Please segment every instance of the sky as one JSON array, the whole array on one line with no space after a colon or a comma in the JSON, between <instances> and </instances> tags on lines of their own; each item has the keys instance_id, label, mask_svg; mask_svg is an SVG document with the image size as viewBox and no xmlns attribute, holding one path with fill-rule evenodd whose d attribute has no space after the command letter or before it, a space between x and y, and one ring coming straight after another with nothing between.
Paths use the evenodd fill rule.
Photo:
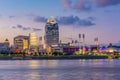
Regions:
<instances>
[{"instance_id":1,"label":"sky","mask_svg":"<svg viewBox=\"0 0 120 80\"><path fill-rule=\"evenodd\" d=\"M0 42L4 42L4 41L7 37L12 45L13 43L13 38L16 36L20 35L24 35L28 36L30 34L28 33L34 32L43 37L45 32L44 33L45 25L47 20L50 16L54 16L57 21L58 25L59 23L60 40L64 41L62 42L67 42L72 40L70 39L77 40L78 40L78 34L85 34L85 40L86 44L94 44L94 38L98 37L99 41L100 44L116 43L120 41L120 35L119 37L120 31L120 0L0 0Z\"/></svg>"}]
</instances>

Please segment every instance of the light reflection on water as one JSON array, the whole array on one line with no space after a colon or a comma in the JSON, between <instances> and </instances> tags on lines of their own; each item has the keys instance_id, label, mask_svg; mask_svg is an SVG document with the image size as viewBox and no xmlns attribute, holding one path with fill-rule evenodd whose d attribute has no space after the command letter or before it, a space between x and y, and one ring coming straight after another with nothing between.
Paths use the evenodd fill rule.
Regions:
<instances>
[{"instance_id":1,"label":"light reflection on water","mask_svg":"<svg viewBox=\"0 0 120 80\"><path fill-rule=\"evenodd\" d=\"M101 59L97 60L25 60L7 61L0 61L0 80L120 80L120 60L110 60Z\"/></svg>"}]
</instances>

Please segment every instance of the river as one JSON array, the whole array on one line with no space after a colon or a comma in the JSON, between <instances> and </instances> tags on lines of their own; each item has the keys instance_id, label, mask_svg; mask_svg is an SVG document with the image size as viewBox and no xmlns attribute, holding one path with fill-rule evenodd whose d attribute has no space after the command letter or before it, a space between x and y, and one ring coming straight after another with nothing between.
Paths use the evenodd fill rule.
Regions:
<instances>
[{"instance_id":1,"label":"river","mask_svg":"<svg viewBox=\"0 0 120 80\"><path fill-rule=\"evenodd\" d=\"M114 59L115 60L111 59L95 59L93 60L1 60L0 63L0 80L120 80L120 60Z\"/></svg>"}]
</instances>

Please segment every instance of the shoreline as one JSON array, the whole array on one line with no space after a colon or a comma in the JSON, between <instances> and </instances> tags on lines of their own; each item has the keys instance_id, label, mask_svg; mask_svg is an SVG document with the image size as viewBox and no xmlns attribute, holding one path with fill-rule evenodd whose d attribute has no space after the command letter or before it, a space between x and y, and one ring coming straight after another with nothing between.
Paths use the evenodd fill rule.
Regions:
<instances>
[{"instance_id":1,"label":"shoreline","mask_svg":"<svg viewBox=\"0 0 120 80\"><path fill-rule=\"evenodd\" d=\"M46 56L23 56L25 57L21 56L2 56L1 55L0 60L71 60L84 59L110 59L106 56L48 56L50 57Z\"/></svg>"}]
</instances>

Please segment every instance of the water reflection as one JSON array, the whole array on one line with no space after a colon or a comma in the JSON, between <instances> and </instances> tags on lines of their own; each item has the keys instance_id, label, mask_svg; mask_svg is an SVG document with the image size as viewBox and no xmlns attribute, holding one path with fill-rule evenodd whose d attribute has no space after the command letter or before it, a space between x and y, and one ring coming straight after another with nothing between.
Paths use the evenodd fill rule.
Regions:
<instances>
[{"instance_id":1,"label":"water reflection","mask_svg":"<svg viewBox=\"0 0 120 80\"><path fill-rule=\"evenodd\" d=\"M45 60L41 61L33 60L34 61L30 61L28 66L30 66L28 67L34 70L30 71L31 72L27 74L29 75L26 76L28 76L27 80L57 80L56 77L57 79L57 74L55 73L51 73L50 74L49 69L51 69L57 66L57 61L55 60ZM46 72L47 72L47 73L46 74Z\"/></svg>"},{"instance_id":2,"label":"water reflection","mask_svg":"<svg viewBox=\"0 0 120 80\"><path fill-rule=\"evenodd\" d=\"M28 61L30 60L22 61L23 60L19 61L0 61L0 80L120 80L120 61L118 60L109 60L99 59L97 60L34 60Z\"/></svg>"}]
</instances>

